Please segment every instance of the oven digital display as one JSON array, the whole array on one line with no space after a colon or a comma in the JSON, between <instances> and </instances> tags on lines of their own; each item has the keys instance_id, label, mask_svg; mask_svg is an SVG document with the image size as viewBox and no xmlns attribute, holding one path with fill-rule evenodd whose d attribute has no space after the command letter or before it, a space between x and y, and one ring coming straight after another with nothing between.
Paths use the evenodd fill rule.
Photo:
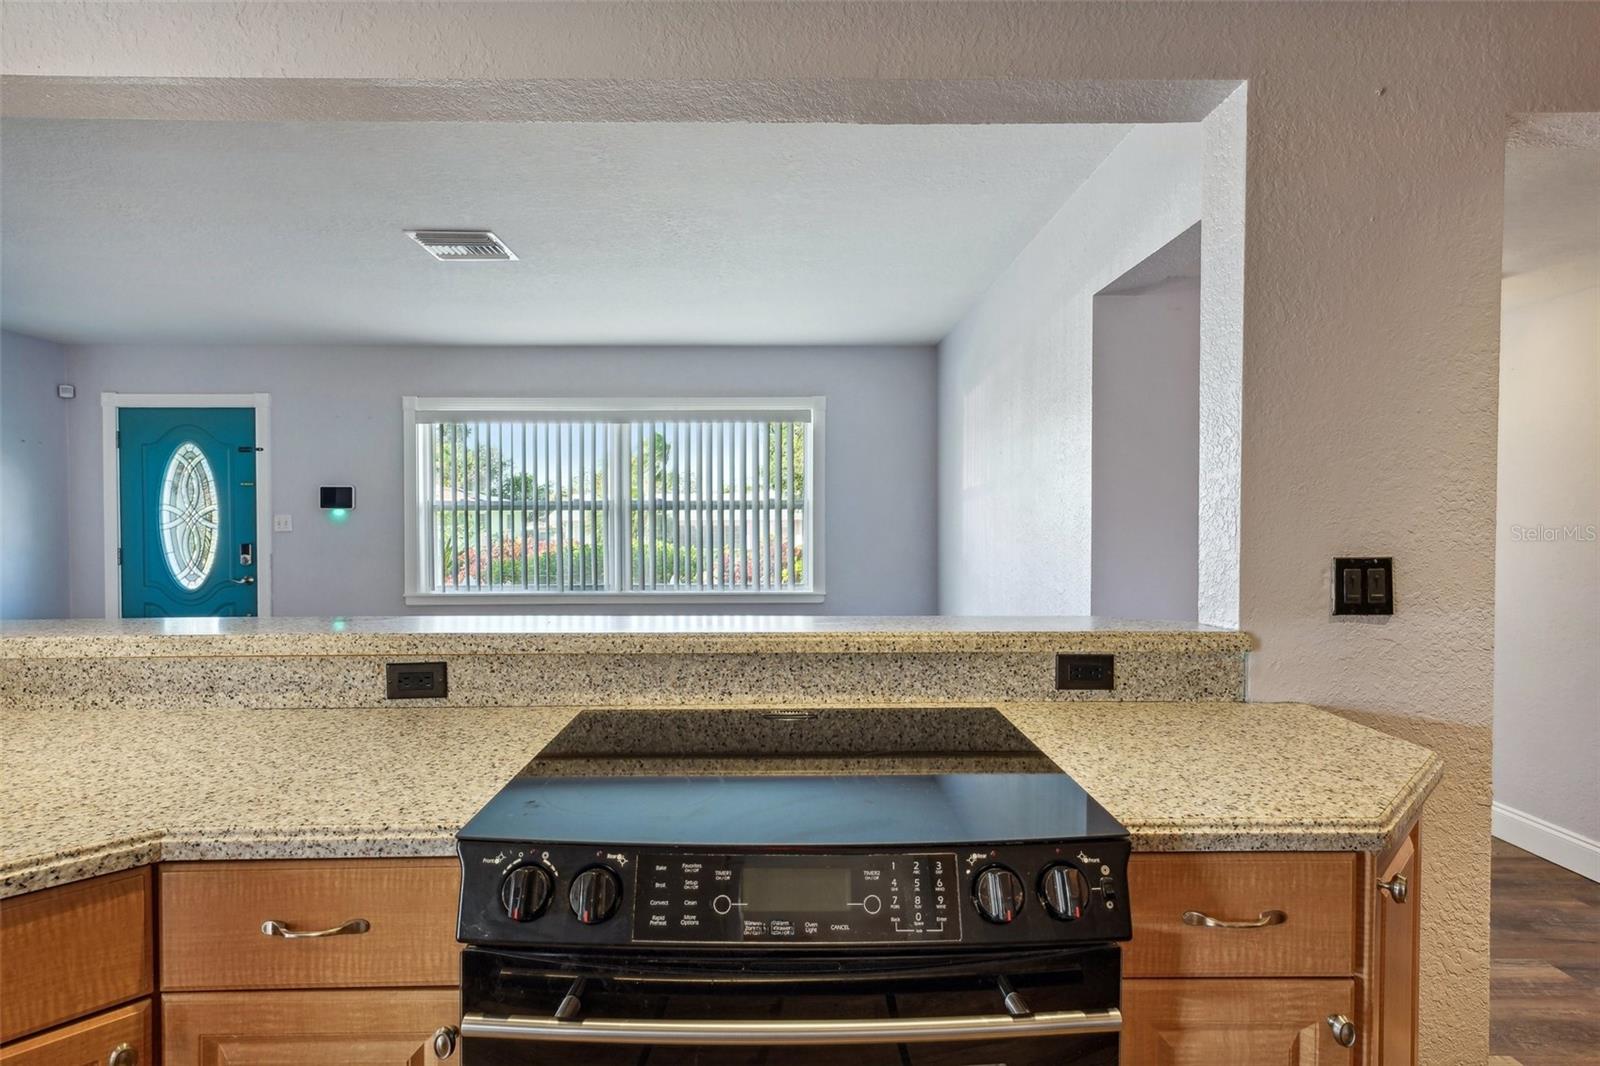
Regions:
<instances>
[{"instance_id":1,"label":"oven digital display","mask_svg":"<svg viewBox=\"0 0 1600 1066\"><path fill-rule=\"evenodd\" d=\"M645 854L640 857L633 896L632 939L638 943L757 943L777 945L887 944L961 940L961 880L954 853L815 856Z\"/></svg>"},{"instance_id":2,"label":"oven digital display","mask_svg":"<svg viewBox=\"0 0 1600 1066\"><path fill-rule=\"evenodd\" d=\"M833 911L846 914L851 901L852 871L844 866L801 868L768 867L746 865L741 875L742 898L746 911L768 913Z\"/></svg>"}]
</instances>

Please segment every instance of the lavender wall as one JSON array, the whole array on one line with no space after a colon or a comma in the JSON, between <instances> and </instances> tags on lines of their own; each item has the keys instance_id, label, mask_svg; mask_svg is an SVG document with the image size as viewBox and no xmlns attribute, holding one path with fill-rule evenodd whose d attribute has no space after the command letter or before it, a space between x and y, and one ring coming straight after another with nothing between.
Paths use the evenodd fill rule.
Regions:
<instances>
[{"instance_id":1,"label":"lavender wall","mask_svg":"<svg viewBox=\"0 0 1600 1066\"><path fill-rule=\"evenodd\" d=\"M273 612L278 616L438 613L439 608L407 609L402 602L402 395L824 395L827 402L825 455L827 600L792 608L802 614L920 614L935 609L935 352L929 348L519 348L253 347L87 346L68 349L69 374L81 392L70 418L72 615L103 615L100 392L266 392L272 396L273 512L293 515L295 531L274 536ZM317 506L316 489L323 484L355 484L358 506L344 525L326 523ZM762 614L786 609L762 604Z\"/></svg>"},{"instance_id":2,"label":"lavender wall","mask_svg":"<svg viewBox=\"0 0 1600 1066\"><path fill-rule=\"evenodd\" d=\"M66 402L56 396L56 385L65 380L63 350L53 343L10 332L0 332L0 618L46 618L63 616L68 608L68 565L62 546L69 526L64 488L68 478L66 439Z\"/></svg>"}]
</instances>

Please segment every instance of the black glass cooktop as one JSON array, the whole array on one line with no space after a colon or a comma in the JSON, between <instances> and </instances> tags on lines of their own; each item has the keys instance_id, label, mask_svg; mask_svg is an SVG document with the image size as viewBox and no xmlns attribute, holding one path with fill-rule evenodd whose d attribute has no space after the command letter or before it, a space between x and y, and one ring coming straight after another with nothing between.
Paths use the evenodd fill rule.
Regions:
<instances>
[{"instance_id":1,"label":"black glass cooktop","mask_svg":"<svg viewBox=\"0 0 1600 1066\"><path fill-rule=\"evenodd\" d=\"M583 711L458 834L462 839L559 844L604 841L620 844L723 847L902 846L1088 839L1126 836L1126 830L997 711L985 707L790 711Z\"/></svg>"}]
</instances>

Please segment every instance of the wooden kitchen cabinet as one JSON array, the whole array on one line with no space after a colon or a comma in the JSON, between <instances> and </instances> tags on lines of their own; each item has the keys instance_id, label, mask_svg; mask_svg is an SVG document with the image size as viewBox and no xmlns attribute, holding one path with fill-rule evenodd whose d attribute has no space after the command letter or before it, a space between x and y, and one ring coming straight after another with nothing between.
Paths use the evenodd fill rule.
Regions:
<instances>
[{"instance_id":1,"label":"wooden kitchen cabinet","mask_svg":"<svg viewBox=\"0 0 1600 1066\"><path fill-rule=\"evenodd\" d=\"M153 992L153 909L150 868L130 870L43 890L0 902L0 1042L6 1042Z\"/></svg>"},{"instance_id":2,"label":"wooden kitchen cabinet","mask_svg":"<svg viewBox=\"0 0 1600 1066\"><path fill-rule=\"evenodd\" d=\"M0 1050L0 1066L76 1066L103 1062L119 1043L129 1043L139 1066L153 1062L157 1033L164 1063L238 1065L432 1063L432 1033L459 1022L459 948L454 939L459 872L455 860L421 858L185 863L114 874L7 900L0 907L0 955L6 1043ZM1131 1066L1285 1066L1412 1066L1415 1060L1420 843L1414 831L1386 855L1279 853L1136 854L1128 883L1136 938L1124 949L1123 1061ZM271 919L300 932L327 929L358 917L369 925L363 934L299 939L263 935L261 923ZM1284 921L1235 929L1183 922L1191 909L1224 921L1257 922L1266 911L1283 911ZM1354 1025L1353 1047L1340 1046L1327 1019L1343 1015ZM153 982L155 907L159 906L161 982ZM1404 903L1377 886L1405 876Z\"/></svg>"},{"instance_id":3,"label":"wooden kitchen cabinet","mask_svg":"<svg viewBox=\"0 0 1600 1066\"><path fill-rule=\"evenodd\" d=\"M1357 1061L1355 1049L1340 1046L1327 1019L1355 1016L1355 981L1328 979L1145 979L1125 982L1123 994L1124 1028L1121 1049L1123 1061L1136 1066L1347 1066Z\"/></svg>"},{"instance_id":4,"label":"wooden kitchen cabinet","mask_svg":"<svg viewBox=\"0 0 1600 1066\"><path fill-rule=\"evenodd\" d=\"M245 861L165 864L159 878L161 915L161 986L164 991L288 988L355 988L389 986L447 986L459 981L459 945L454 941L460 868L454 859L421 858L287 861ZM263 923L276 921L289 936L264 934ZM311 937L303 934L343 928L349 932Z\"/></svg>"},{"instance_id":5,"label":"wooden kitchen cabinet","mask_svg":"<svg viewBox=\"0 0 1600 1066\"><path fill-rule=\"evenodd\" d=\"M156 1066L151 1001L143 1000L133 1005L105 1012L84 1020L0 1048L0 1066L122 1066Z\"/></svg>"},{"instance_id":6,"label":"wooden kitchen cabinet","mask_svg":"<svg viewBox=\"0 0 1600 1066\"><path fill-rule=\"evenodd\" d=\"M1378 880L1390 888L1378 894L1375 905L1373 962L1376 984L1373 995L1377 1028L1373 1042L1375 1053L1373 1062L1382 1066L1408 1066L1415 1062L1418 1005L1419 933L1418 911L1421 905L1420 836L1416 829L1392 852L1378 861Z\"/></svg>"},{"instance_id":7,"label":"wooden kitchen cabinet","mask_svg":"<svg viewBox=\"0 0 1600 1066\"><path fill-rule=\"evenodd\" d=\"M163 1049L165 1066L314 1066L422 1066L439 1062L432 1052L432 1036L438 1028L459 1023L459 993L452 989L199 993L180 993L162 996Z\"/></svg>"},{"instance_id":8,"label":"wooden kitchen cabinet","mask_svg":"<svg viewBox=\"0 0 1600 1066\"><path fill-rule=\"evenodd\" d=\"M1129 892L1134 939L1123 948L1124 977L1295 977L1350 976L1359 970L1361 909L1358 903L1359 856L1347 853L1174 853L1132 855L1129 872ZM1189 924L1184 915L1207 916L1221 925Z\"/></svg>"}]
</instances>

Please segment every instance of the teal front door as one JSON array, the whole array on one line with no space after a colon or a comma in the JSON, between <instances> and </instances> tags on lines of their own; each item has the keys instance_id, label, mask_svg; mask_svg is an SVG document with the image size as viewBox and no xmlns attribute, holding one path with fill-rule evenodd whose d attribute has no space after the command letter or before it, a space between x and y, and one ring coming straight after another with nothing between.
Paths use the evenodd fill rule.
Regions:
<instances>
[{"instance_id":1,"label":"teal front door","mask_svg":"<svg viewBox=\"0 0 1600 1066\"><path fill-rule=\"evenodd\" d=\"M124 408L119 411L118 448L120 528L121 610L122 617L253 616L257 613L256 449L253 408Z\"/></svg>"}]
</instances>

